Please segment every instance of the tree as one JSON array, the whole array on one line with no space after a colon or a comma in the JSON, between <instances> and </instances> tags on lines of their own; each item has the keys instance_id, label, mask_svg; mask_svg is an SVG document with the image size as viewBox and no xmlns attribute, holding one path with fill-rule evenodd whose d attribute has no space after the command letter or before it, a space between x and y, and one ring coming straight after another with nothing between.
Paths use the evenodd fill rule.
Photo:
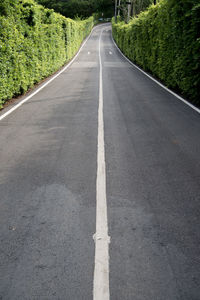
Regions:
<instances>
[{"instance_id":1,"label":"tree","mask_svg":"<svg viewBox=\"0 0 200 300\"><path fill-rule=\"evenodd\" d=\"M103 15L102 14L106 17L112 17L114 13L114 0L37 0L38 2L46 7L54 9L57 12L59 12L67 17L73 18L77 16L80 17L85 18L90 16L94 13L98 13L99 15Z\"/></svg>"},{"instance_id":2,"label":"tree","mask_svg":"<svg viewBox=\"0 0 200 300\"><path fill-rule=\"evenodd\" d=\"M150 5L156 1L154 0L118 0L118 11L121 13L119 13L123 20L125 20L127 24L129 22L129 18L137 16L140 12L146 10L149 6ZM131 4L127 4L128 1Z\"/></svg>"}]
</instances>

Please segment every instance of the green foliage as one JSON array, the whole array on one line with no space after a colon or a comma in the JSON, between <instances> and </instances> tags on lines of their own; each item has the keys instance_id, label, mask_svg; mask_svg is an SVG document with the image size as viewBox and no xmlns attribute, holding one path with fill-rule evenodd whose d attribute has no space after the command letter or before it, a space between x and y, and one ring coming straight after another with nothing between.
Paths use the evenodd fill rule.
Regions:
<instances>
[{"instance_id":1,"label":"green foliage","mask_svg":"<svg viewBox=\"0 0 200 300\"><path fill-rule=\"evenodd\" d=\"M52 8L57 12L58 12L67 17L72 18L76 17L77 16L85 18L90 16L95 13L99 13L102 17L102 12L104 17L112 17L114 12L114 0L37 0L37 2L45 6L45 7Z\"/></svg>"},{"instance_id":2,"label":"green foliage","mask_svg":"<svg viewBox=\"0 0 200 300\"><path fill-rule=\"evenodd\" d=\"M127 26L122 22L115 24L113 19L113 36L120 48L125 54L130 59L146 70L151 72L168 86L180 92L195 104L200 106L200 35L200 7L199 0L162 0L157 5L153 5L146 11L142 13L136 18L134 18Z\"/></svg>"},{"instance_id":3,"label":"green foliage","mask_svg":"<svg viewBox=\"0 0 200 300\"><path fill-rule=\"evenodd\" d=\"M134 16L138 15L140 12L146 10L152 3L153 5L153 0L130 0L131 4L130 15L131 17ZM118 0L118 6L119 14L121 18L122 19L126 22L127 22L128 10L127 0Z\"/></svg>"},{"instance_id":4,"label":"green foliage","mask_svg":"<svg viewBox=\"0 0 200 300\"><path fill-rule=\"evenodd\" d=\"M0 9L0 108L5 100L25 92L37 82L51 74L72 58L79 48L82 41L90 32L93 26L93 17L82 21L80 20L75 21L64 17L50 9L46 9L40 5L36 4L33 0L1 0Z\"/></svg>"}]
</instances>

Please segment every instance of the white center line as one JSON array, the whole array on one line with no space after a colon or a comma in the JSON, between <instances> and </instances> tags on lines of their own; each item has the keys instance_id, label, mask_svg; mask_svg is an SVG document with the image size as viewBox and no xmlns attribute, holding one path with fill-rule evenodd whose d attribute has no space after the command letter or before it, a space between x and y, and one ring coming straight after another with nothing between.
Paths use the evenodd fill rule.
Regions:
<instances>
[{"instance_id":1,"label":"white center line","mask_svg":"<svg viewBox=\"0 0 200 300\"><path fill-rule=\"evenodd\" d=\"M109 51L109 54L112 55L112 51Z\"/></svg>"},{"instance_id":2,"label":"white center line","mask_svg":"<svg viewBox=\"0 0 200 300\"><path fill-rule=\"evenodd\" d=\"M104 133L103 106L103 88L102 71L101 48L101 38L103 30L102 30L100 35L99 42L99 63L100 67L99 86L99 98L98 121L98 136L97 159L97 169L96 192L96 234L94 235L95 245L95 260L94 277L93 296L93 300L110 300L109 283L109 247L110 239L108 235L107 205L106 192L106 171L105 156Z\"/></svg>"},{"instance_id":3,"label":"white center line","mask_svg":"<svg viewBox=\"0 0 200 300\"><path fill-rule=\"evenodd\" d=\"M88 55L90 55L90 51L88 51Z\"/></svg>"}]
</instances>

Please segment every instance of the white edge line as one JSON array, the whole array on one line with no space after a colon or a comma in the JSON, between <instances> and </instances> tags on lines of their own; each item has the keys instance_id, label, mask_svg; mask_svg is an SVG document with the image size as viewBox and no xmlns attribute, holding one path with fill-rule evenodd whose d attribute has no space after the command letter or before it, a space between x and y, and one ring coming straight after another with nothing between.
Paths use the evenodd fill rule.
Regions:
<instances>
[{"instance_id":1,"label":"white edge line","mask_svg":"<svg viewBox=\"0 0 200 300\"><path fill-rule=\"evenodd\" d=\"M23 100L9 110L5 113L0 116L0 121L3 120L3 119L14 111L21 106L35 95L38 93L45 87L55 79L62 73L67 69L69 68L69 67L74 61L77 57L84 46L91 36L94 30L98 27L100 27L104 25L105 24L100 24L100 25L93 27L93 28L89 35L83 43L81 47L80 48L77 53L69 63L60 71L49 80L40 87L30 95L28 96Z\"/></svg>"},{"instance_id":2,"label":"white edge line","mask_svg":"<svg viewBox=\"0 0 200 300\"><path fill-rule=\"evenodd\" d=\"M111 33L112 40L114 44L123 57L133 66L143 73L144 74L149 78L155 82L164 89L183 102L187 105L189 106L197 112L200 113L200 109L199 109L177 94L165 86L154 78L148 74L146 72L136 65L125 56L119 48L113 38L112 34Z\"/></svg>"}]
</instances>

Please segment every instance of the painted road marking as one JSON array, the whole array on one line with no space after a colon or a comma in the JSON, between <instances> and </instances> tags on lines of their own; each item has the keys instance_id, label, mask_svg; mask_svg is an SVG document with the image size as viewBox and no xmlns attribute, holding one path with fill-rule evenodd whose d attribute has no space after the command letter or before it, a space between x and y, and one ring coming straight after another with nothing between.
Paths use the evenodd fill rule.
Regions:
<instances>
[{"instance_id":1,"label":"painted road marking","mask_svg":"<svg viewBox=\"0 0 200 300\"><path fill-rule=\"evenodd\" d=\"M109 51L109 54L112 55L112 51Z\"/></svg>"},{"instance_id":2,"label":"painted road marking","mask_svg":"<svg viewBox=\"0 0 200 300\"><path fill-rule=\"evenodd\" d=\"M69 68L69 67L74 61L77 57L88 40L91 36L94 30L95 30L99 27L103 27L104 24L102 24L95 27L93 28L90 34L84 42L77 53L71 61L60 71L49 80L40 87L38 89L28 96L23 100L9 110L5 113L1 115L0 116L0 121L4 119L7 116L17 109L30 99L35 95L38 93L51 82L67 69Z\"/></svg>"},{"instance_id":3,"label":"painted road marking","mask_svg":"<svg viewBox=\"0 0 200 300\"><path fill-rule=\"evenodd\" d=\"M88 55L90 55L90 53L92 52L88 51Z\"/></svg>"},{"instance_id":4,"label":"painted road marking","mask_svg":"<svg viewBox=\"0 0 200 300\"><path fill-rule=\"evenodd\" d=\"M107 205L106 192L106 170L105 155L104 132L103 107L103 89L102 70L101 47L101 38L103 30L101 30L99 41L99 63L100 67L99 84L99 97L98 120L98 136L97 159L97 168L96 191L96 234L94 235L95 245L95 260L94 277L93 296L93 300L110 300L109 281L109 247L110 239L108 235Z\"/></svg>"},{"instance_id":5,"label":"painted road marking","mask_svg":"<svg viewBox=\"0 0 200 300\"><path fill-rule=\"evenodd\" d=\"M114 44L123 57L134 67L136 68L144 74L149 78L152 80L164 89L183 102L197 112L200 113L200 109L199 109L177 94L165 86L154 78L148 74L143 70L136 65L127 58L122 52L117 45L113 38L112 34L111 33L111 37Z\"/></svg>"}]
</instances>

